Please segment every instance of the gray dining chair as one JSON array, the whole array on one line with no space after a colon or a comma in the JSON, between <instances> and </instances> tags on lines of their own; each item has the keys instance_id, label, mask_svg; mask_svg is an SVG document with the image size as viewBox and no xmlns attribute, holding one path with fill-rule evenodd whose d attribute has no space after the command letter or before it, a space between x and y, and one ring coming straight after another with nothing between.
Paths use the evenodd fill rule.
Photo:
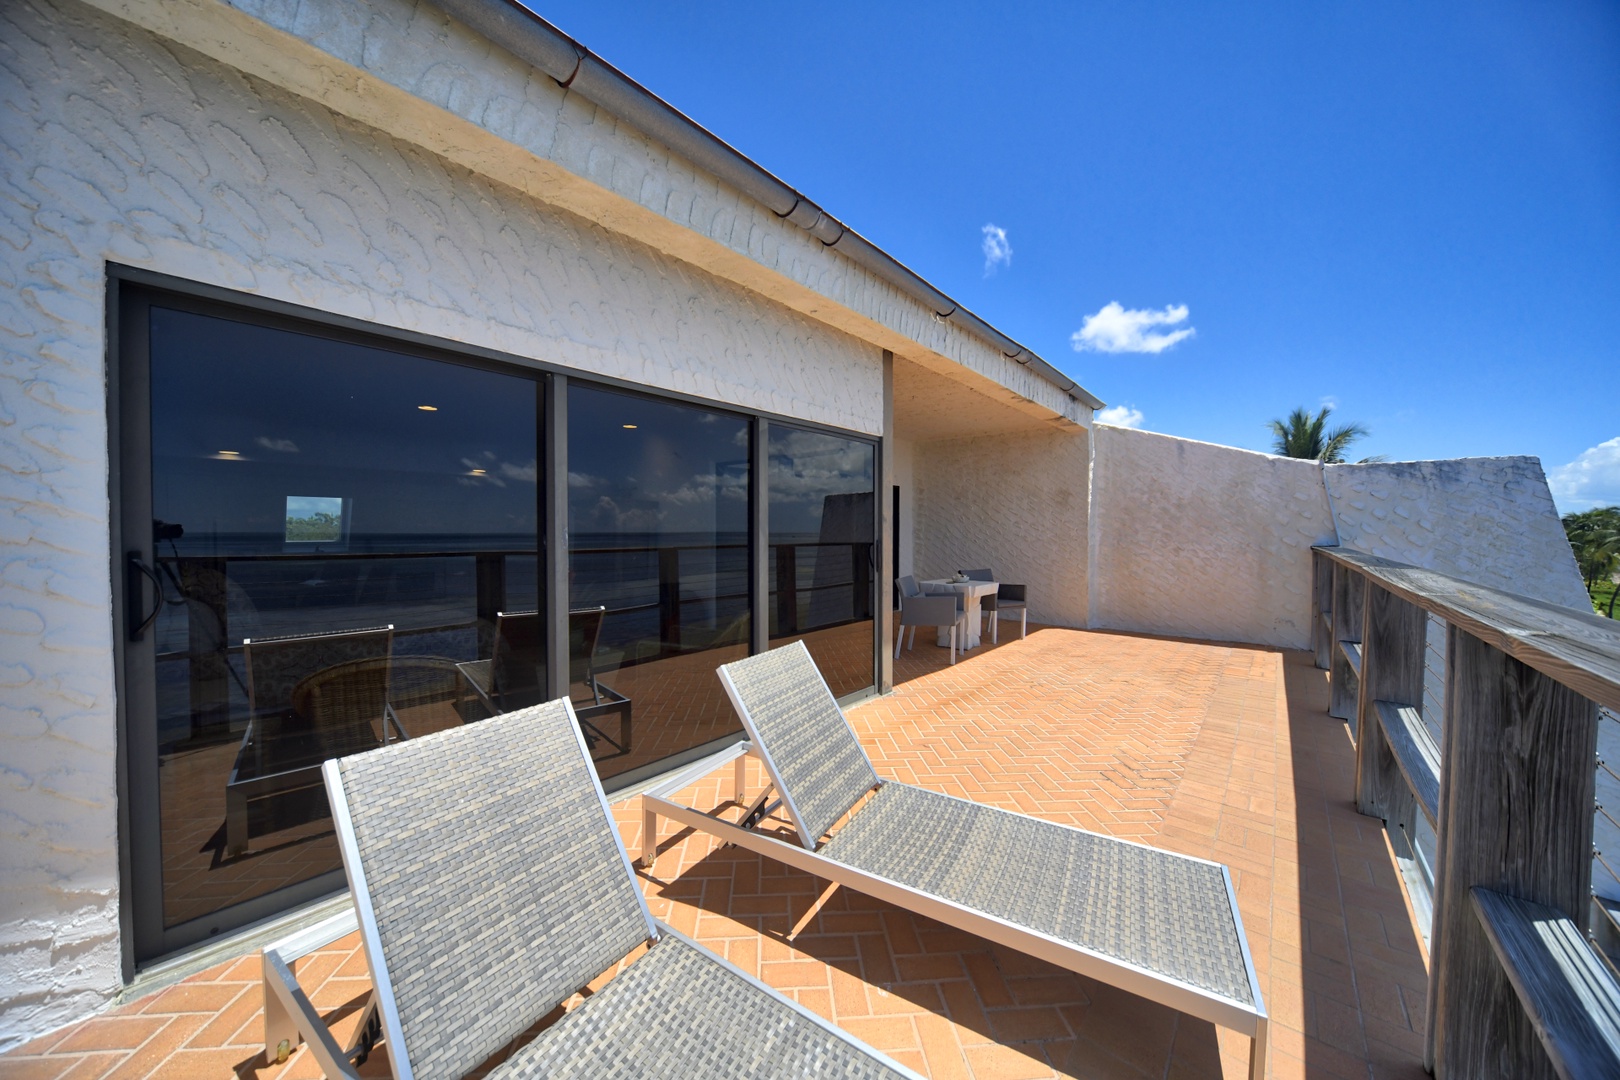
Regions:
<instances>
[{"instance_id":1,"label":"gray dining chair","mask_svg":"<svg viewBox=\"0 0 1620 1080\"><path fill-rule=\"evenodd\" d=\"M895 659L899 658L906 628L910 626L910 648L915 648L916 627L949 628L950 663L954 665L959 643L959 633L962 629L962 615L957 598L952 595L906 595L902 589L900 617L896 632Z\"/></svg>"},{"instance_id":2,"label":"gray dining chair","mask_svg":"<svg viewBox=\"0 0 1620 1080\"><path fill-rule=\"evenodd\" d=\"M1004 611L1017 614L1020 620L1020 638L1027 636L1026 585L1001 583L996 594L982 598L981 609L990 620L991 626L992 643L998 643L999 612ZM993 571L990 567L963 571L968 580L996 581Z\"/></svg>"}]
</instances>

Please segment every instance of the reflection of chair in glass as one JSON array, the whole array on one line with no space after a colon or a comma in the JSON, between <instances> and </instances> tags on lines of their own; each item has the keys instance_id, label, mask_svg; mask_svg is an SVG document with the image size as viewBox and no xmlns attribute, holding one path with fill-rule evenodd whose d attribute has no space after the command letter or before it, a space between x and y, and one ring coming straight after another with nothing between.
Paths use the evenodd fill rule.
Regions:
<instances>
[{"instance_id":1,"label":"reflection of chair in glass","mask_svg":"<svg viewBox=\"0 0 1620 1080\"><path fill-rule=\"evenodd\" d=\"M321 761L377 746L405 735L388 703L392 654L393 626L244 640L243 653L248 698L248 723L226 786L226 855L234 855L246 850L251 837L313 821L328 815L319 770Z\"/></svg>"},{"instance_id":2,"label":"reflection of chair in glass","mask_svg":"<svg viewBox=\"0 0 1620 1080\"><path fill-rule=\"evenodd\" d=\"M491 658L457 665L491 713L500 714L547 701L543 620L537 611L498 612ZM630 700L599 681L594 664L606 607L600 606L569 611L570 686L581 685L592 700L577 702L575 711L590 742L605 741L620 754L628 754L632 747L632 708ZM592 721L609 713L620 716L620 740L611 739Z\"/></svg>"}]
</instances>

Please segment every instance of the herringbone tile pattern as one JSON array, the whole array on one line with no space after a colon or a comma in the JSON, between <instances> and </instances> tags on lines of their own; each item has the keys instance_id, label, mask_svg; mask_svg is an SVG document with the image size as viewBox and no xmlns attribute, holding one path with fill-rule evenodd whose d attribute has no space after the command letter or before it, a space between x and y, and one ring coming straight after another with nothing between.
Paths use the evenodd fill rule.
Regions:
<instances>
[{"instance_id":1,"label":"herringbone tile pattern","mask_svg":"<svg viewBox=\"0 0 1620 1080\"><path fill-rule=\"evenodd\" d=\"M1032 628L1030 638L976 651L951 668L931 645L902 654L897 693L853 709L852 720L881 775L1228 863L1273 1022L1272 1077L1419 1078L1426 966L1379 823L1356 814L1350 800L1353 753L1343 725L1326 717L1326 680L1302 653L1108 633ZM905 1063L935 1077L1197 1077L1246 1075L1245 1039L841 888L812 916L822 882L665 823L658 859L643 881L655 914ZM273 1067L260 1057L258 960L249 956L0 1056L0 1079L154 1075L298 1078L318 1074L306 1052ZM298 973L319 1007L349 1024L368 985L363 957L352 939L305 960ZM630 850L639 850L640 806L633 799L614 807ZM729 798L729 769L692 790L694 802ZM362 1072L385 1074L381 1048Z\"/></svg>"}]
</instances>

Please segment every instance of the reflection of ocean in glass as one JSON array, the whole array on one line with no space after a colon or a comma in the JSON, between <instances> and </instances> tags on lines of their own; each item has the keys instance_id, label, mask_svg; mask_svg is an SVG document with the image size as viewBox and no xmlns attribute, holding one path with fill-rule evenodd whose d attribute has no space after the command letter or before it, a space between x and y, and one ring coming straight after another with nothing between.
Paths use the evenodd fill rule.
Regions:
<instances>
[{"instance_id":1,"label":"reflection of ocean in glass","mask_svg":"<svg viewBox=\"0 0 1620 1080\"><path fill-rule=\"evenodd\" d=\"M835 694L852 693L872 684L874 673L871 653L849 645L860 640L859 626L871 627L875 564L874 447L869 443L772 423L769 434L769 625L773 648L803 638ZM835 641L817 632L836 627L851 627Z\"/></svg>"}]
</instances>

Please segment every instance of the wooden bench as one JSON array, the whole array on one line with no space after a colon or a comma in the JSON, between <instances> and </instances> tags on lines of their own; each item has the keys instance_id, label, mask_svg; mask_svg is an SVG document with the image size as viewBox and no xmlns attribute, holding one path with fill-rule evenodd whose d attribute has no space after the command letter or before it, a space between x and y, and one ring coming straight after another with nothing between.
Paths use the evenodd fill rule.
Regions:
<instances>
[{"instance_id":1,"label":"wooden bench","mask_svg":"<svg viewBox=\"0 0 1620 1080\"><path fill-rule=\"evenodd\" d=\"M1571 919L1557 909L1478 887L1469 890L1474 912L1558 1075L1566 1080L1620 1077L1620 985Z\"/></svg>"}]
</instances>

